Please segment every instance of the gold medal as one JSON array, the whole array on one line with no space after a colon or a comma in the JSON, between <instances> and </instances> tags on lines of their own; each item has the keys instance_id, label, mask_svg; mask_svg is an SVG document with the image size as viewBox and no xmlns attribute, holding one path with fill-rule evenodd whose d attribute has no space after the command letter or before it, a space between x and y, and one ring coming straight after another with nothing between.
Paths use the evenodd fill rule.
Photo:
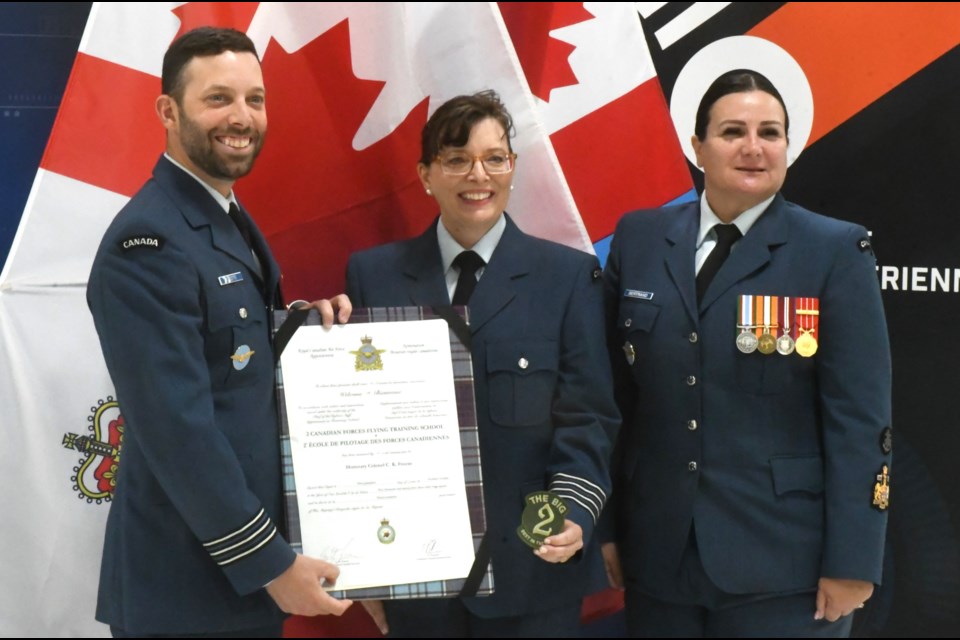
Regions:
<instances>
[{"instance_id":1,"label":"gold medal","mask_svg":"<svg viewBox=\"0 0 960 640\"><path fill-rule=\"evenodd\" d=\"M817 334L819 321L819 298L796 298L795 324L799 332L795 345L796 352L803 357L811 357L817 352L818 346Z\"/></svg>"},{"instance_id":2,"label":"gold medal","mask_svg":"<svg viewBox=\"0 0 960 640\"><path fill-rule=\"evenodd\" d=\"M758 338L758 346L757 348L759 352L765 355L769 355L775 352L777 341L770 333L765 332Z\"/></svg>"},{"instance_id":3,"label":"gold medal","mask_svg":"<svg viewBox=\"0 0 960 640\"><path fill-rule=\"evenodd\" d=\"M803 357L812 357L816 352L818 348L818 344L815 338L808 332L803 329L800 330L804 333L797 338L795 345L796 352Z\"/></svg>"},{"instance_id":4,"label":"gold medal","mask_svg":"<svg viewBox=\"0 0 960 640\"><path fill-rule=\"evenodd\" d=\"M771 329L775 330L778 326L777 321L777 304L778 298L774 296L762 296L761 300L762 304L763 333L758 337L758 350L765 355L770 355L776 351L776 338L771 334Z\"/></svg>"}]
</instances>

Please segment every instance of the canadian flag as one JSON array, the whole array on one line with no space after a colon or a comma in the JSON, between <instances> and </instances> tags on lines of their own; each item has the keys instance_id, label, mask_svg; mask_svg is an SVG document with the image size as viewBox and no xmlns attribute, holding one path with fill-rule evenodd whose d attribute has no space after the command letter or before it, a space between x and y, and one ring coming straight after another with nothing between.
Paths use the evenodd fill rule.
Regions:
<instances>
[{"instance_id":1,"label":"canadian flag","mask_svg":"<svg viewBox=\"0 0 960 640\"><path fill-rule=\"evenodd\" d=\"M153 112L163 54L175 36L200 25L228 26L247 32L260 51L267 92L270 136L252 174L236 184L237 193L268 238L283 271L287 298L325 298L342 290L345 262L351 251L420 233L437 213L434 202L424 195L416 174L420 130L432 110L452 96L495 88L515 118L517 171L508 211L526 232L600 254L623 211L668 203L693 187L632 3L169 3L94 3L59 113L0 282L0 404L3 408L4 525L0 537L0 636L104 636L108 629L93 620L103 533L116 454L110 444L122 422L85 301L85 283L100 237L115 214L146 180L164 145L164 134Z\"/></svg>"}]
</instances>

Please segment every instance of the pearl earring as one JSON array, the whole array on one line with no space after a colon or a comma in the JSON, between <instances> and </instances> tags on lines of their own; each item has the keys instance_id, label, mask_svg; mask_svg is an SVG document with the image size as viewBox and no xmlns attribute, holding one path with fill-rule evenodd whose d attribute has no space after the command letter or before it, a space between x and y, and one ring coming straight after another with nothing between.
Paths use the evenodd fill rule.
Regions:
<instances>
[{"instance_id":1,"label":"pearl earring","mask_svg":"<svg viewBox=\"0 0 960 640\"><path fill-rule=\"evenodd\" d=\"M513 191L514 190L514 186L512 183L510 186L510 191Z\"/></svg>"},{"instance_id":2,"label":"pearl earring","mask_svg":"<svg viewBox=\"0 0 960 640\"><path fill-rule=\"evenodd\" d=\"M430 188L429 187L425 189L425 193L428 195L432 195L432 192Z\"/></svg>"}]
</instances>

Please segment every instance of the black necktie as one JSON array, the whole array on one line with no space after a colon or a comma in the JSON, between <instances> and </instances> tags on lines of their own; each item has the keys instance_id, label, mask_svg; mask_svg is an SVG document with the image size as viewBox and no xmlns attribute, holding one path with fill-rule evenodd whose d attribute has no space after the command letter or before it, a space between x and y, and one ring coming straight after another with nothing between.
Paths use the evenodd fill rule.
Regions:
<instances>
[{"instance_id":1,"label":"black necktie","mask_svg":"<svg viewBox=\"0 0 960 640\"><path fill-rule=\"evenodd\" d=\"M704 294L716 274L729 255L733 244L743 236L737 226L733 224L717 224L713 228L717 235L717 242L713 249L702 266L696 278L696 290L698 304L702 299Z\"/></svg>"},{"instance_id":2,"label":"black necktie","mask_svg":"<svg viewBox=\"0 0 960 640\"><path fill-rule=\"evenodd\" d=\"M229 208L229 216L239 231L249 249L255 257L258 263L257 267L261 270L264 263L263 259L257 250L252 240L250 225L246 217L240 211L236 203L231 202Z\"/></svg>"},{"instance_id":3,"label":"black necktie","mask_svg":"<svg viewBox=\"0 0 960 640\"><path fill-rule=\"evenodd\" d=\"M239 231L250 250L253 251L253 244L251 238L251 234L248 222L244 216L243 216L235 202L230 202L228 215Z\"/></svg>"},{"instance_id":4,"label":"black necktie","mask_svg":"<svg viewBox=\"0 0 960 640\"><path fill-rule=\"evenodd\" d=\"M485 265L484 261L477 253L468 250L460 253L454 260L453 265L459 268L460 272L452 302L453 305L464 305L468 304L470 298L477 284L476 272Z\"/></svg>"}]
</instances>

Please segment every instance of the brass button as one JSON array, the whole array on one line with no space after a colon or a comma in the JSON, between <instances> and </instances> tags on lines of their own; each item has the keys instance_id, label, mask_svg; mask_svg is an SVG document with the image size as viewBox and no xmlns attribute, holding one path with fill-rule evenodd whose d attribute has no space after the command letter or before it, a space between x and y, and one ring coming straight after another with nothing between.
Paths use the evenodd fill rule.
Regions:
<instances>
[{"instance_id":1,"label":"brass button","mask_svg":"<svg viewBox=\"0 0 960 640\"><path fill-rule=\"evenodd\" d=\"M697 462L693 461L692 461L688 463L688 470L692 472L693 472L697 471L698 467Z\"/></svg>"},{"instance_id":2,"label":"brass button","mask_svg":"<svg viewBox=\"0 0 960 640\"><path fill-rule=\"evenodd\" d=\"M246 319L248 316L248 312L246 308L245 307L241 307L238 311L239 317L242 319Z\"/></svg>"},{"instance_id":3,"label":"brass button","mask_svg":"<svg viewBox=\"0 0 960 640\"><path fill-rule=\"evenodd\" d=\"M692 343L696 343L698 340L698 334L695 332L691 332L688 337L688 340Z\"/></svg>"},{"instance_id":4,"label":"brass button","mask_svg":"<svg viewBox=\"0 0 960 640\"><path fill-rule=\"evenodd\" d=\"M696 420L694 419L692 420L688 420L687 422L687 426L688 430L694 431L698 429L698 424Z\"/></svg>"},{"instance_id":5,"label":"brass button","mask_svg":"<svg viewBox=\"0 0 960 640\"><path fill-rule=\"evenodd\" d=\"M522 369L527 369L529 365L529 361L525 358L521 357L519 361L518 362L518 366Z\"/></svg>"},{"instance_id":6,"label":"brass button","mask_svg":"<svg viewBox=\"0 0 960 640\"><path fill-rule=\"evenodd\" d=\"M693 386L697 383L696 377L691 375L686 378L686 384L689 386Z\"/></svg>"}]
</instances>

